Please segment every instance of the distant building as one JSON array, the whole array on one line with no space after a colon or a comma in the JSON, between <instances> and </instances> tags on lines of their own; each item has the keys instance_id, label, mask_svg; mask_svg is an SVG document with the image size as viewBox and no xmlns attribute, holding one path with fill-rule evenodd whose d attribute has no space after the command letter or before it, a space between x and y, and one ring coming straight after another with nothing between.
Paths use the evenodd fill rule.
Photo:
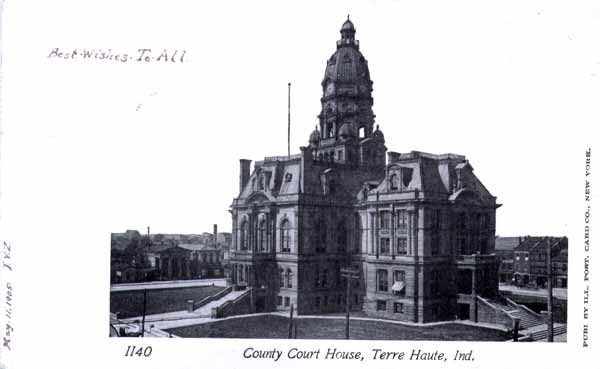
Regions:
<instances>
[{"instance_id":1,"label":"distant building","mask_svg":"<svg viewBox=\"0 0 600 369\"><path fill-rule=\"evenodd\" d=\"M175 280L204 278L223 277L223 263L222 251L214 246L199 244L181 244L162 250L159 254L159 274L161 280Z\"/></svg>"},{"instance_id":2,"label":"distant building","mask_svg":"<svg viewBox=\"0 0 600 369\"><path fill-rule=\"evenodd\" d=\"M495 253L500 258L499 273L499 279L500 283L512 283L514 276L514 249L521 243L522 239L521 237L496 237L495 242Z\"/></svg>"},{"instance_id":3,"label":"distant building","mask_svg":"<svg viewBox=\"0 0 600 369\"><path fill-rule=\"evenodd\" d=\"M568 283L568 239L565 237L532 237L528 236L523 238L522 242L514 249L514 272L513 283L519 286L543 288L547 285L548 275L547 255L548 251L548 247L551 247L552 261L553 286L559 288L566 288Z\"/></svg>"},{"instance_id":4,"label":"distant building","mask_svg":"<svg viewBox=\"0 0 600 369\"><path fill-rule=\"evenodd\" d=\"M149 228L147 234L142 235L136 230L128 230L123 233L111 233L111 283L132 283L174 279L224 277L224 261L226 257L224 250L228 251L231 239L231 233L218 233L215 224L213 233L193 234L151 234ZM220 239L224 243L219 243Z\"/></svg>"}]
</instances>

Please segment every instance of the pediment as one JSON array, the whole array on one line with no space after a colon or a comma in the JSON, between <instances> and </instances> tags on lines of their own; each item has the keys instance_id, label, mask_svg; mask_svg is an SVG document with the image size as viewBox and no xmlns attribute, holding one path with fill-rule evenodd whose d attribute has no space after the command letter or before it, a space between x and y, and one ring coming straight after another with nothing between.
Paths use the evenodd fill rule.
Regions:
<instances>
[{"instance_id":1,"label":"pediment","mask_svg":"<svg viewBox=\"0 0 600 369\"><path fill-rule=\"evenodd\" d=\"M258 192L256 192L249 196L245 202L246 204L255 203L260 203L269 202L270 200L265 194Z\"/></svg>"}]
</instances>

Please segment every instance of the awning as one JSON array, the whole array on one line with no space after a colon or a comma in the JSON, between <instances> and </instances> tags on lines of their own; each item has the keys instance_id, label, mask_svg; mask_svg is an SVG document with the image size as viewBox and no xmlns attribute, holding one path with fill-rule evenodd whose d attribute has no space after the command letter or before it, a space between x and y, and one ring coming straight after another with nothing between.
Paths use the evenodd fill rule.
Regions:
<instances>
[{"instance_id":1,"label":"awning","mask_svg":"<svg viewBox=\"0 0 600 369\"><path fill-rule=\"evenodd\" d=\"M395 292L401 292L404 290L406 283L403 281L397 281L393 284L392 289L392 291Z\"/></svg>"}]
</instances>

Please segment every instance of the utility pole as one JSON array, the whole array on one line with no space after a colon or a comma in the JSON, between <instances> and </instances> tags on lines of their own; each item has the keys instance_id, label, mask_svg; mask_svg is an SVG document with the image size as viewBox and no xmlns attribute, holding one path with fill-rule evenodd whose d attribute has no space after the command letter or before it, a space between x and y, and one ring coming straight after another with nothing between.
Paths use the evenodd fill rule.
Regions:
<instances>
[{"instance_id":1,"label":"utility pole","mask_svg":"<svg viewBox=\"0 0 600 369\"><path fill-rule=\"evenodd\" d=\"M293 317L294 305L292 304L290 304L290 314L288 330L288 337L289 339L293 338L293 330L294 322Z\"/></svg>"},{"instance_id":2,"label":"utility pole","mask_svg":"<svg viewBox=\"0 0 600 369\"><path fill-rule=\"evenodd\" d=\"M553 325L554 323L553 308L553 285L552 281L553 277L552 268L552 250L551 241L549 237L547 239L547 275L548 299L547 303L548 325L548 335L547 342L553 342L554 333L554 329Z\"/></svg>"},{"instance_id":3,"label":"utility pole","mask_svg":"<svg viewBox=\"0 0 600 369\"><path fill-rule=\"evenodd\" d=\"M147 289L144 289L143 300L143 306L142 325L142 337L144 337L145 329L145 319L146 315L147 297Z\"/></svg>"},{"instance_id":4,"label":"utility pole","mask_svg":"<svg viewBox=\"0 0 600 369\"><path fill-rule=\"evenodd\" d=\"M351 286L351 281L359 278L359 271L355 269L344 268L340 270L341 276L345 277L347 281L346 292L346 326L345 333L346 339L349 339L349 332L350 312L350 308Z\"/></svg>"}]
</instances>

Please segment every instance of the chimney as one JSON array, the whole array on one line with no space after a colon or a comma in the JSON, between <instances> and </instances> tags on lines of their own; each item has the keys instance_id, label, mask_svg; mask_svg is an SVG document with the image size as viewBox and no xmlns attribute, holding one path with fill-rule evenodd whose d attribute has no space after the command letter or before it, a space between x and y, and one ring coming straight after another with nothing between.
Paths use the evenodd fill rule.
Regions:
<instances>
[{"instance_id":1,"label":"chimney","mask_svg":"<svg viewBox=\"0 0 600 369\"><path fill-rule=\"evenodd\" d=\"M242 192L249 179L250 175L250 168L251 160L245 159L240 159L240 193Z\"/></svg>"},{"instance_id":2,"label":"chimney","mask_svg":"<svg viewBox=\"0 0 600 369\"><path fill-rule=\"evenodd\" d=\"M217 224L214 224L213 227L213 242L215 246L217 245L217 241L218 229Z\"/></svg>"},{"instance_id":3,"label":"chimney","mask_svg":"<svg viewBox=\"0 0 600 369\"><path fill-rule=\"evenodd\" d=\"M150 226L147 226L147 235L150 236Z\"/></svg>"}]
</instances>

